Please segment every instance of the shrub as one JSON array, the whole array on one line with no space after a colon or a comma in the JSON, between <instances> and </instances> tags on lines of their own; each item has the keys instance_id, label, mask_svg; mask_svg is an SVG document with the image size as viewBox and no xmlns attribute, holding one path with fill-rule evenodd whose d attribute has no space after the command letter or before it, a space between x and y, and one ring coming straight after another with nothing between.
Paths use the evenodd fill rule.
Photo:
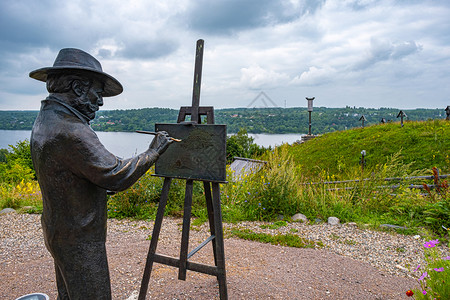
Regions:
<instances>
[{"instance_id":1,"label":"shrub","mask_svg":"<svg viewBox=\"0 0 450 300\"><path fill-rule=\"evenodd\" d=\"M285 215L291 215L295 213L298 208L297 185L296 174L292 160L288 154L286 149L287 146L277 148L268 155L268 164L261 170L253 174L246 174L240 179L234 178L224 189L224 204L230 206L235 206L243 211L246 219L251 220L271 220L275 218L280 214Z\"/></svg>"},{"instance_id":2,"label":"shrub","mask_svg":"<svg viewBox=\"0 0 450 300\"><path fill-rule=\"evenodd\" d=\"M265 152L265 148L261 147L254 143L254 138L250 137L245 129L240 129L238 133L227 138L226 150L227 154L227 162L230 163L232 162L234 157L240 157L249 158L257 156L262 154Z\"/></svg>"},{"instance_id":3,"label":"shrub","mask_svg":"<svg viewBox=\"0 0 450 300\"><path fill-rule=\"evenodd\" d=\"M438 172L436 168L433 168L434 188L432 191L429 186L424 183L424 187L432 201L425 209L425 223L429 225L433 232L437 233L442 235L448 231L443 228L450 228L450 195L449 186L447 180L439 180Z\"/></svg>"},{"instance_id":4,"label":"shrub","mask_svg":"<svg viewBox=\"0 0 450 300\"><path fill-rule=\"evenodd\" d=\"M7 207L17 209L26 206L30 206L34 207L38 211L42 210L42 198L39 186L37 182L33 180L29 181L22 180L19 184L15 185L8 184L4 183L0 183L0 205L2 209Z\"/></svg>"},{"instance_id":5,"label":"shrub","mask_svg":"<svg viewBox=\"0 0 450 300\"><path fill-rule=\"evenodd\" d=\"M154 166L149 171L136 182L133 186L126 190L115 194L111 196L108 201L108 216L112 218L127 218L150 219L154 219L160 198L164 180L163 178L151 175L154 173ZM184 204L185 180L177 179L172 179L165 211L166 215L178 216L182 216ZM196 216L206 214L204 195L203 189L200 182L194 180L193 195L192 214Z\"/></svg>"},{"instance_id":6,"label":"shrub","mask_svg":"<svg viewBox=\"0 0 450 300\"><path fill-rule=\"evenodd\" d=\"M35 179L35 174L32 162L30 149L30 145L28 139L23 141L19 141L15 146L10 145L11 151L7 151L7 154L3 151L2 155L4 155L2 159L4 161L0 163L0 180L7 183L12 184L17 184L23 180L27 181Z\"/></svg>"}]
</instances>

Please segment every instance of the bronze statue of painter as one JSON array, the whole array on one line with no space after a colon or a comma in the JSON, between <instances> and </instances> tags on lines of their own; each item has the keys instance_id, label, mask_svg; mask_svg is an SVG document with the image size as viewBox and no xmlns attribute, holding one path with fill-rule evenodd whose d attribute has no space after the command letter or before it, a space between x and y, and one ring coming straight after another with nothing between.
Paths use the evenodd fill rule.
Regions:
<instances>
[{"instance_id":1,"label":"bronze statue of painter","mask_svg":"<svg viewBox=\"0 0 450 300\"><path fill-rule=\"evenodd\" d=\"M113 77L103 72L100 63L89 54L81 50L67 48L60 51L52 67L41 68L30 73L30 77L45 82L49 95L42 103L39 114L34 124L30 141L33 162L43 198L42 223L46 247L54 258L58 295L58 299L111 299L111 290L105 243L107 227L107 190L118 191L125 190L138 180L154 163L171 142L166 132L159 132L146 151L132 158L122 159L115 156L105 148L89 125L99 107L103 105L103 98L120 94L123 89L121 84Z\"/></svg>"}]
</instances>

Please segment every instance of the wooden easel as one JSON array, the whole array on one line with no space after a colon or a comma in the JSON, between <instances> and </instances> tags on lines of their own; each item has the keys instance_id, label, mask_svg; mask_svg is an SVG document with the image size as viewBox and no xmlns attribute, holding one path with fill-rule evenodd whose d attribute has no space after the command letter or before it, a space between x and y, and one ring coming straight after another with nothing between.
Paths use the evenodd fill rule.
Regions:
<instances>
[{"instance_id":1,"label":"wooden easel","mask_svg":"<svg viewBox=\"0 0 450 300\"><path fill-rule=\"evenodd\" d=\"M178 280L186 280L186 271L190 270L218 277L220 299L228 299L225 268L224 245L219 182L203 181L207 209L211 236L189 253L188 252L193 190L193 179L186 179L186 183L183 220L181 245L179 258L170 257L156 253L156 250L172 178L170 177L165 177L150 244L139 295L138 300L145 300L147 292L153 264L154 262L175 267L179 269ZM207 124L214 124L214 114L213 107L199 107L199 102L204 40L198 40L197 44L194 77L194 83L192 103L192 107L181 107L178 117L177 123L185 122L187 114L191 116L191 122L200 124L202 115L207 116ZM212 241L215 266L213 266L190 262L189 259L202 248Z\"/></svg>"}]
</instances>

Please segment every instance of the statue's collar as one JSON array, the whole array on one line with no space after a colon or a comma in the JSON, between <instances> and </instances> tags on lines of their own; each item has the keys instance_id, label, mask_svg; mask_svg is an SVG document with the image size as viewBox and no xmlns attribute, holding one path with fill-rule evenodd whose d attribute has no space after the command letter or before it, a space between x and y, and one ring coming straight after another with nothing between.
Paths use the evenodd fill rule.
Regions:
<instances>
[{"instance_id":1,"label":"statue's collar","mask_svg":"<svg viewBox=\"0 0 450 300\"><path fill-rule=\"evenodd\" d=\"M69 105L61 100L54 96L50 95L43 101L48 101L55 102L65 107L81 120L86 123L89 124L90 120L88 117L73 107Z\"/></svg>"}]
</instances>

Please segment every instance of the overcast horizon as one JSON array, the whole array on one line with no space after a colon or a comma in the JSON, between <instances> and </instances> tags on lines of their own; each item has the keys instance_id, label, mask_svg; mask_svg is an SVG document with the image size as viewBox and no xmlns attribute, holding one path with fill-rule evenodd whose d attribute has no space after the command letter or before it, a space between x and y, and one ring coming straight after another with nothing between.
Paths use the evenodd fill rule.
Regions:
<instances>
[{"instance_id":1,"label":"overcast horizon","mask_svg":"<svg viewBox=\"0 0 450 300\"><path fill-rule=\"evenodd\" d=\"M41 100L47 96L45 83L31 79L28 75L32 70L52 66L60 48L79 48L91 54L101 62L104 71L123 83L124 93L111 98L105 98L102 110L131 109L154 107L178 109L191 104L196 40L203 39L205 43L200 106L213 106L217 109L248 107L307 107L306 97L315 97L314 107L350 107L412 109L419 108L444 109L450 102L450 1L324 0L216 0L120 1L80 0L68 1L46 0L5 0L0 2L0 110L39 110Z\"/></svg>"}]
</instances>

